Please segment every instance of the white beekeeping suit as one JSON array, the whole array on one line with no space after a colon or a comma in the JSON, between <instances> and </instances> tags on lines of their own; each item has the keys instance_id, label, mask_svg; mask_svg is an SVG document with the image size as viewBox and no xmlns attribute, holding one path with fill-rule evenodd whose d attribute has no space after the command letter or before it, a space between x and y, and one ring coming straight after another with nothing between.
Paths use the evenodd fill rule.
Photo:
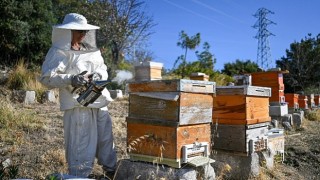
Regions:
<instances>
[{"instance_id":1,"label":"white beekeeping suit","mask_svg":"<svg viewBox=\"0 0 320 180\"><path fill-rule=\"evenodd\" d=\"M108 90L104 89L101 96L93 103L85 107L79 104L76 99L79 95L76 93L72 93L73 88L72 84L74 77L84 71L88 74L97 73L102 80L108 80L107 66L104 63L101 53L96 47L95 32L99 27L88 24L86 18L79 14L71 13L66 15L62 24L53 27L52 36L52 46L48 52L42 67L42 74L40 82L51 88L59 88L60 108L64 113L64 133L66 154L66 158L68 165L69 174L80 177L86 177L91 173L95 158L98 157L98 164L102 165L105 171L114 171L116 166L116 153L113 146L112 123L108 112L107 105L112 99ZM86 30L86 35L82 42L83 46L79 51L71 50L72 32L76 30Z\"/></svg>"}]
</instances>

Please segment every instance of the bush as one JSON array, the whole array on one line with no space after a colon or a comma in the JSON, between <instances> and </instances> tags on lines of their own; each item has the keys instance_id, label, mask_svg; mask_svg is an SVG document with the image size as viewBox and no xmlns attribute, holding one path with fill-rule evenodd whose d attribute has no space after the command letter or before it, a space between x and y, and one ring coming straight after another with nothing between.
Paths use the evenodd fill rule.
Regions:
<instances>
[{"instance_id":1,"label":"bush","mask_svg":"<svg viewBox=\"0 0 320 180\"><path fill-rule=\"evenodd\" d=\"M320 111L318 108L317 110L313 110L305 111L305 115L306 119L310 120L311 121L320 121Z\"/></svg>"},{"instance_id":2,"label":"bush","mask_svg":"<svg viewBox=\"0 0 320 180\"><path fill-rule=\"evenodd\" d=\"M34 69L36 70L31 70L27 69L27 65L25 64L23 59L21 59L10 74L8 79L8 83L7 86L12 90L32 90L36 92L37 101L41 103L41 98L44 93L47 89L46 87L41 84L38 80L38 77L40 77L40 70Z\"/></svg>"}]
</instances>

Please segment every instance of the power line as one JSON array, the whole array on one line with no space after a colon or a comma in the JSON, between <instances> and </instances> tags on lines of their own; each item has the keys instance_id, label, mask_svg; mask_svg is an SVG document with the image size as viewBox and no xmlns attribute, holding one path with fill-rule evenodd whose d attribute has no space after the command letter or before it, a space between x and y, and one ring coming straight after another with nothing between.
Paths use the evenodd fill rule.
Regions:
<instances>
[{"instance_id":1,"label":"power line","mask_svg":"<svg viewBox=\"0 0 320 180\"><path fill-rule=\"evenodd\" d=\"M255 14L253 16L257 18L259 18L258 19L254 25L253 28L258 29L258 32L254 38L258 39L258 43L257 58L256 62L260 67L261 68L265 70L270 68L272 63L271 54L268 37L271 36L275 36L266 28L271 24L275 24L274 22L266 18L268 14L273 14L275 13L265 8L259 8Z\"/></svg>"}]
</instances>

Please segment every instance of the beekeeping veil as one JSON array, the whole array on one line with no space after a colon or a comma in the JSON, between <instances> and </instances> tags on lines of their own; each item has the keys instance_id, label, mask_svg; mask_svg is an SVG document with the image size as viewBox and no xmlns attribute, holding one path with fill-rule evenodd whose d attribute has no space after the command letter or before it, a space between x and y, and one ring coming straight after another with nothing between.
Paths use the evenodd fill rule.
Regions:
<instances>
[{"instance_id":1,"label":"beekeeping veil","mask_svg":"<svg viewBox=\"0 0 320 180\"><path fill-rule=\"evenodd\" d=\"M87 23L87 19L83 16L79 14L75 13L70 13L65 16L65 17L62 24L57 25L53 27L52 38L52 46L63 50L70 50L71 46L72 33L71 30L86 30L88 31L85 37L82 42L85 46L86 46L87 50L95 50L97 49L96 44L96 33L95 31L100 28L99 27Z\"/></svg>"}]
</instances>

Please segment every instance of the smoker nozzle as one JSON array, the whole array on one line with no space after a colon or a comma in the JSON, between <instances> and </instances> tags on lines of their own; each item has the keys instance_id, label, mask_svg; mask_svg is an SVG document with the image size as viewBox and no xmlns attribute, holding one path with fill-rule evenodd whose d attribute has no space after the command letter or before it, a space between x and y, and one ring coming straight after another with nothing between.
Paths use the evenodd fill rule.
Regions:
<instances>
[{"instance_id":1,"label":"smoker nozzle","mask_svg":"<svg viewBox=\"0 0 320 180\"><path fill-rule=\"evenodd\" d=\"M101 88L103 88L107 86L107 84L108 84L112 81L110 80L97 80L99 81L94 81L95 86L100 89Z\"/></svg>"}]
</instances>

